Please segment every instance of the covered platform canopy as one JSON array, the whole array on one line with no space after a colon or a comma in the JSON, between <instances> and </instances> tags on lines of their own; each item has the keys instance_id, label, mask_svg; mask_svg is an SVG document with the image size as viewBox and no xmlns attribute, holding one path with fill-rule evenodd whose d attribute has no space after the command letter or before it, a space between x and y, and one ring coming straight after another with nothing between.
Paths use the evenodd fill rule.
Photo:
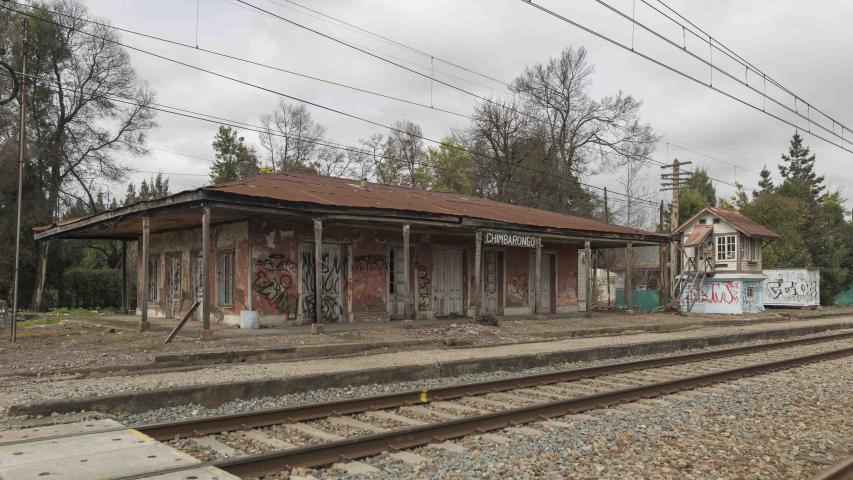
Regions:
<instances>
[{"instance_id":1,"label":"covered platform canopy","mask_svg":"<svg viewBox=\"0 0 853 480\"><path fill-rule=\"evenodd\" d=\"M36 240L67 239L108 239L124 241L141 241L141 253L146 254L149 234L202 227L203 255L207 255L211 225L261 218L300 222L313 221L316 228L324 222L342 226L399 225L405 228L449 232L477 236L478 248L484 231L496 231L532 235L542 240L580 244L586 249L622 247L637 245L665 245L670 239L669 235L609 224L601 221L457 194L415 189L305 173L279 173L261 175L227 183L202 187L154 200L145 201L80 218L65 220L34 229ZM206 301L202 303L203 319L208 317ZM142 294L147 298L144 284Z\"/></svg>"}]
</instances>

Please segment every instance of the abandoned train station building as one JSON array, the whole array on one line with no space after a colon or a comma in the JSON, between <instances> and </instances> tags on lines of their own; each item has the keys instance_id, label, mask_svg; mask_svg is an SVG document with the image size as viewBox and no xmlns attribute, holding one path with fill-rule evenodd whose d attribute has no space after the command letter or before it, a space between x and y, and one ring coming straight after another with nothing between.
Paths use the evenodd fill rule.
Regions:
<instances>
[{"instance_id":1,"label":"abandoned train station building","mask_svg":"<svg viewBox=\"0 0 853 480\"><path fill-rule=\"evenodd\" d=\"M300 173L265 174L224 184L208 186L59 223L35 231L39 241L67 238L111 239L137 243L139 264L137 284L138 312L144 330L150 317L181 317L198 301L197 318L203 322L202 334L210 334L211 321L238 324L241 312L254 311L262 325L374 321L472 316L485 312L506 315L561 313L585 310L590 251L601 248L626 248L629 255L633 246L667 244L668 235L613 225L599 221L466 196Z\"/></svg>"}]
</instances>

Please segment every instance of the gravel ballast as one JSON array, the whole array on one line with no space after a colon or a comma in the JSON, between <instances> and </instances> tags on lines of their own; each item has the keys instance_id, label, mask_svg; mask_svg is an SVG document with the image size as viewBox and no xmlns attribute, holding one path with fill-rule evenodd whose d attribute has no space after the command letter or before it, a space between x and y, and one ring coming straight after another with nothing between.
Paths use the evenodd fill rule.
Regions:
<instances>
[{"instance_id":1,"label":"gravel ballast","mask_svg":"<svg viewBox=\"0 0 853 480\"><path fill-rule=\"evenodd\" d=\"M509 439L504 445L475 435L453 442L467 449L461 454L431 447L418 448L412 451L427 458L425 463L411 465L394 460L387 454L360 460L379 469L380 473L369 477L380 479L418 478L453 479L471 478L508 479L548 478L657 479L753 478L758 479L809 478L828 465L853 453L853 419L850 414L853 395L853 373L849 357L746 379L644 402L558 418L570 426L557 428L540 421L527 425L541 431L540 435L517 433L511 429L494 432ZM353 477L333 468L306 471L318 479L349 479Z\"/></svg>"},{"instance_id":2,"label":"gravel ballast","mask_svg":"<svg viewBox=\"0 0 853 480\"><path fill-rule=\"evenodd\" d=\"M405 391L436 388L456 384L487 381L566 370L657 358L707 351L711 351L771 342L746 342L733 345L703 349L694 349L658 355L635 356L587 362L560 363L546 367L528 369L520 371L495 371L444 378L438 378L415 381L387 383L350 387L312 390L301 393L250 399L236 399L214 408L209 408L194 404L150 410L146 412L127 415L114 414L110 417L125 424L134 425L176 421L208 416L238 413L270 408L275 408L337 400ZM821 334L796 338L819 337Z\"/></svg>"},{"instance_id":3,"label":"gravel ballast","mask_svg":"<svg viewBox=\"0 0 853 480\"><path fill-rule=\"evenodd\" d=\"M4 414L13 405L24 405L57 399L94 397L197 385L210 385L218 383L289 378L304 375L361 371L376 368L414 365L432 365L436 363L468 359L492 359L524 354L532 355L579 349L689 338L700 338L717 335L727 335L802 327L814 327L848 322L851 317L843 317L835 319L809 320L732 327L705 327L686 331L662 333L648 333L610 337L578 338L548 342L490 347L391 353L353 357L342 359L325 359L250 365L225 365L184 372L133 374L119 374L107 377L77 378L73 376L49 376L38 378L11 379L0 382L0 414ZM431 386L430 381L417 381L417 386Z\"/></svg>"}]
</instances>

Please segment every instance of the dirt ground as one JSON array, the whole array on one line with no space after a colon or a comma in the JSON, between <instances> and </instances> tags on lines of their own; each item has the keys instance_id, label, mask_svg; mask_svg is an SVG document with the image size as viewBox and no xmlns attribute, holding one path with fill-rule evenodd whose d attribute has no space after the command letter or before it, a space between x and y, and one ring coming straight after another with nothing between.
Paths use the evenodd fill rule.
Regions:
<instances>
[{"instance_id":1,"label":"dirt ground","mask_svg":"<svg viewBox=\"0 0 853 480\"><path fill-rule=\"evenodd\" d=\"M712 325L733 325L774 321L788 317L795 319L839 315L853 312L852 307L831 307L818 310L777 310L749 316L683 316L662 313L629 315L616 313L596 313L588 317L580 315L562 317L501 319L498 327L478 325L467 319L415 322L413 328L403 328L400 322L328 325L324 334L312 335L306 327L286 327L278 329L244 330L214 326L214 341L200 341L197 325L191 325L170 344L164 346L163 341L173 321L158 321L153 331L141 333L135 330L136 319L131 316L104 316L93 313L46 317L45 321L27 325L18 325L18 343L10 344L7 326L0 342L0 377L28 376L64 373L83 368L142 365L151 362L156 355L183 352L210 352L261 349L280 347L351 343L408 342L404 345L383 347L383 351L411 350L421 347L412 341L423 341L422 348L432 348L448 339L454 339L450 344L480 346L549 341L578 336L614 335L646 331L670 331Z\"/></svg>"}]
</instances>

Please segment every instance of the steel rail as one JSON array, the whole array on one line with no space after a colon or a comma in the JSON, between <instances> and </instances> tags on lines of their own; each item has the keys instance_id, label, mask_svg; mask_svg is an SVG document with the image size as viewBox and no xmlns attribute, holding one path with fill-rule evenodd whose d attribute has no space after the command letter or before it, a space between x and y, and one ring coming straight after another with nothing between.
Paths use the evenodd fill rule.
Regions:
<instances>
[{"instance_id":1,"label":"steel rail","mask_svg":"<svg viewBox=\"0 0 853 480\"><path fill-rule=\"evenodd\" d=\"M669 381L586 396L522 407L494 413L472 416L450 421L428 425L394 430L389 432L347 439L323 444L237 458L215 462L212 465L234 475L245 477L261 476L293 467L316 467L377 454L387 450L410 448L531 422L659 396L710 385L734 379L763 374L846 356L853 354L853 347L747 366Z\"/></svg>"},{"instance_id":2,"label":"steel rail","mask_svg":"<svg viewBox=\"0 0 853 480\"><path fill-rule=\"evenodd\" d=\"M853 479L853 456L850 456L828 467L817 474L812 480L849 480Z\"/></svg>"},{"instance_id":3,"label":"steel rail","mask_svg":"<svg viewBox=\"0 0 853 480\"><path fill-rule=\"evenodd\" d=\"M853 337L853 332L836 334L718 350L686 354L600 366L552 372L527 376L409 391L280 408L266 409L243 413L216 416L166 423L132 426L137 430L157 440L170 440L176 437L195 436L311 420L331 416L335 416L443 400L537 386L675 365L791 347L840 340Z\"/></svg>"}]
</instances>

